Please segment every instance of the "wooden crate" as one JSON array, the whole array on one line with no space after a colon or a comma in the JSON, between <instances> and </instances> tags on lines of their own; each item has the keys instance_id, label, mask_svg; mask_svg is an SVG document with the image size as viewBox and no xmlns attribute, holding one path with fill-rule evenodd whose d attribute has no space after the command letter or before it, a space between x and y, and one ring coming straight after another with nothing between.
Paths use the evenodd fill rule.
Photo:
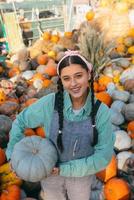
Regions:
<instances>
[{"instance_id":1,"label":"wooden crate","mask_svg":"<svg viewBox=\"0 0 134 200\"><path fill-rule=\"evenodd\" d=\"M4 24L5 24L6 35L9 47L9 52L13 53L18 51L20 48L24 47L24 45L21 32L20 27L18 23L16 23L16 17L14 12L10 13L3 13Z\"/></svg>"}]
</instances>

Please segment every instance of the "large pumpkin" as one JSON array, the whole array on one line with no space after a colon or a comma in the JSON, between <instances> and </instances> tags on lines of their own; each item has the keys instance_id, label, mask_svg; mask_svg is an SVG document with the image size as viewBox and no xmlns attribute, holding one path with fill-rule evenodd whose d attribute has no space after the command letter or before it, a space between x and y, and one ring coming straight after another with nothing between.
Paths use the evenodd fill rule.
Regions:
<instances>
[{"instance_id":1,"label":"large pumpkin","mask_svg":"<svg viewBox=\"0 0 134 200\"><path fill-rule=\"evenodd\" d=\"M14 149L11 158L11 163L13 168L18 176L22 179L26 181L33 182L37 182L45 178L50 175L51 172L57 161L57 152L55 148L51 142L47 139L44 139L38 136L32 136L30 137L26 137L24 138L14 146Z\"/></svg>"},{"instance_id":2,"label":"large pumpkin","mask_svg":"<svg viewBox=\"0 0 134 200\"><path fill-rule=\"evenodd\" d=\"M107 200L129 200L130 194L130 190L128 185L127 182L122 179L117 178L113 178L111 179L105 184L104 188L104 192L106 199Z\"/></svg>"},{"instance_id":3,"label":"large pumpkin","mask_svg":"<svg viewBox=\"0 0 134 200\"><path fill-rule=\"evenodd\" d=\"M103 170L97 173L96 176L101 180L105 182L106 182L111 178L117 175L117 161L115 157L116 156L113 156L110 162L106 168L106 169Z\"/></svg>"},{"instance_id":4,"label":"large pumpkin","mask_svg":"<svg viewBox=\"0 0 134 200\"><path fill-rule=\"evenodd\" d=\"M12 186L8 186L6 190L3 191L1 195L0 200L14 200L12 199L16 200L20 200L21 196L21 191L19 187L20 186L14 185L10 185Z\"/></svg>"}]
</instances>

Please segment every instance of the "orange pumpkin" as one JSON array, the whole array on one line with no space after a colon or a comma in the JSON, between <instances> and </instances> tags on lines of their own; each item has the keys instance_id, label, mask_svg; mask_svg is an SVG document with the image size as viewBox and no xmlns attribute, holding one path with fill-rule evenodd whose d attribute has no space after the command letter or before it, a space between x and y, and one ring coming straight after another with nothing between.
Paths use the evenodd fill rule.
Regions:
<instances>
[{"instance_id":1,"label":"orange pumpkin","mask_svg":"<svg viewBox=\"0 0 134 200\"><path fill-rule=\"evenodd\" d=\"M128 123L127 128L128 133L132 140L133 138L134 140L134 121L132 121Z\"/></svg>"},{"instance_id":2,"label":"orange pumpkin","mask_svg":"<svg viewBox=\"0 0 134 200\"><path fill-rule=\"evenodd\" d=\"M127 182L122 179L117 178L113 178L108 181L107 182L104 186L104 193L106 200L129 200L130 198L129 199L130 195L130 189L127 183Z\"/></svg>"},{"instance_id":3,"label":"orange pumpkin","mask_svg":"<svg viewBox=\"0 0 134 200\"><path fill-rule=\"evenodd\" d=\"M44 138L46 137L46 134L43 128L44 127L37 127L35 130L36 134L41 137Z\"/></svg>"},{"instance_id":4,"label":"orange pumpkin","mask_svg":"<svg viewBox=\"0 0 134 200\"><path fill-rule=\"evenodd\" d=\"M112 156L112 158L110 162L106 168L106 169L103 170L97 173L96 176L102 181L106 182L111 178L116 176L117 174L117 161L115 156Z\"/></svg>"},{"instance_id":5,"label":"orange pumpkin","mask_svg":"<svg viewBox=\"0 0 134 200\"><path fill-rule=\"evenodd\" d=\"M64 32L64 36L69 39L71 39L73 34L70 30L70 32L68 31L69 32Z\"/></svg>"},{"instance_id":6,"label":"orange pumpkin","mask_svg":"<svg viewBox=\"0 0 134 200\"><path fill-rule=\"evenodd\" d=\"M29 99L25 102L25 106L28 107L29 106L38 100L37 98L31 98Z\"/></svg>"},{"instance_id":7,"label":"orange pumpkin","mask_svg":"<svg viewBox=\"0 0 134 200\"><path fill-rule=\"evenodd\" d=\"M19 186L15 185L10 185L12 186L8 186L6 190L2 191L1 198L1 200L20 200L21 198L21 188L20 190Z\"/></svg>"},{"instance_id":8,"label":"orange pumpkin","mask_svg":"<svg viewBox=\"0 0 134 200\"><path fill-rule=\"evenodd\" d=\"M4 70L2 66L1 65L0 68L0 75Z\"/></svg>"},{"instance_id":9,"label":"orange pumpkin","mask_svg":"<svg viewBox=\"0 0 134 200\"><path fill-rule=\"evenodd\" d=\"M56 76L57 75L57 71L55 66L51 65L53 66L47 66L44 71L44 73L49 75L50 76Z\"/></svg>"},{"instance_id":10,"label":"orange pumpkin","mask_svg":"<svg viewBox=\"0 0 134 200\"><path fill-rule=\"evenodd\" d=\"M94 81L93 85L94 89L94 92L98 92L99 85L97 81Z\"/></svg>"},{"instance_id":11,"label":"orange pumpkin","mask_svg":"<svg viewBox=\"0 0 134 200\"><path fill-rule=\"evenodd\" d=\"M0 150L0 166L4 164L6 160L6 157L5 152L1 147Z\"/></svg>"},{"instance_id":12,"label":"orange pumpkin","mask_svg":"<svg viewBox=\"0 0 134 200\"><path fill-rule=\"evenodd\" d=\"M128 36L133 37L134 37L134 27L133 28L129 28L131 29L128 31Z\"/></svg>"},{"instance_id":13,"label":"orange pumpkin","mask_svg":"<svg viewBox=\"0 0 134 200\"><path fill-rule=\"evenodd\" d=\"M20 72L20 71L18 67L14 67L10 69L9 68L8 74L9 78L13 77L21 73Z\"/></svg>"},{"instance_id":14,"label":"orange pumpkin","mask_svg":"<svg viewBox=\"0 0 134 200\"><path fill-rule=\"evenodd\" d=\"M127 131L130 132L134 133L134 121L132 121L128 123L127 127Z\"/></svg>"},{"instance_id":15,"label":"orange pumpkin","mask_svg":"<svg viewBox=\"0 0 134 200\"><path fill-rule=\"evenodd\" d=\"M49 31L45 31L47 32L44 32L42 36L44 40L49 41L51 38L51 33Z\"/></svg>"},{"instance_id":16,"label":"orange pumpkin","mask_svg":"<svg viewBox=\"0 0 134 200\"><path fill-rule=\"evenodd\" d=\"M46 87L50 87L48 86L53 82L49 79L45 79L43 82L43 87L48 88Z\"/></svg>"},{"instance_id":17,"label":"orange pumpkin","mask_svg":"<svg viewBox=\"0 0 134 200\"><path fill-rule=\"evenodd\" d=\"M60 38L59 35L55 34L51 36L51 42L53 43L57 43L58 42Z\"/></svg>"},{"instance_id":18,"label":"orange pumpkin","mask_svg":"<svg viewBox=\"0 0 134 200\"><path fill-rule=\"evenodd\" d=\"M116 51L120 54L124 53L126 50L126 48L124 44L120 44L116 47Z\"/></svg>"},{"instance_id":19,"label":"orange pumpkin","mask_svg":"<svg viewBox=\"0 0 134 200\"><path fill-rule=\"evenodd\" d=\"M4 103L6 100L6 95L2 89L0 89L0 105Z\"/></svg>"},{"instance_id":20,"label":"orange pumpkin","mask_svg":"<svg viewBox=\"0 0 134 200\"><path fill-rule=\"evenodd\" d=\"M41 55L37 56L37 62L39 65L43 65L47 64L48 60L48 55L46 54Z\"/></svg>"},{"instance_id":21,"label":"orange pumpkin","mask_svg":"<svg viewBox=\"0 0 134 200\"><path fill-rule=\"evenodd\" d=\"M92 10L91 10L87 12L86 15L86 19L89 21L93 19L95 15L95 12Z\"/></svg>"},{"instance_id":22,"label":"orange pumpkin","mask_svg":"<svg viewBox=\"0 0 134 200\"><path fill-rule=\"evenodd\" d=\"M26 136L29 136L36 135L35 131L31 128L26 128L24 132L25 137Z\"/></svg>"},{"instance_id":23,"label":"orange pumpkin","mask_svg":"<svg viewBox=\"0 0 134 200\"><path fill-rule=\"evenodd\" d=\"M102 84L99 84L98 90L99 91L97 92L106 91L106 86Z\"/></svg>"},{"instance_id":24,"label":"orange pumpkin","mask_svg":"<svg viewBox=\"0 0 134 200\"><path fill-rule=\"evenodd\" d=\"M108 106L110 106L112 102L112 99L109 94L104 91L102 92L100 92L95 94L96 98Z\"/></svg>"},{"instance_id":25,"label":"orange pumpkin","mask_svg":"<svg viewBox=\"0 0 134 200\"><path fill-rule=\"evenodd\" d=\"M114 80L110 77L105 75L103 75L101 76L100 77L98 81L99 84L102 85L106 86Z\"/></svg>"}]
</instances>

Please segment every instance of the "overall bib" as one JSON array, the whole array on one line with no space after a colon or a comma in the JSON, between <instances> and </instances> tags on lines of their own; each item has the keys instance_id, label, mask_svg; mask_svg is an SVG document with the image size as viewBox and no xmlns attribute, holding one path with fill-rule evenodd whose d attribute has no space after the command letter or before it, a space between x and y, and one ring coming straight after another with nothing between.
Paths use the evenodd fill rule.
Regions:
<instances>
[{"instance_id":1,"label":"overall bib","mask_svg":"<svg viewBox=\"0 0 134 200\"><path fill-rule=\"evenodd\" d=\"M81 121L70 121L66 119L65 118L63 124L62 139L64 150L61 154L57 146L57 139L59 127L58 117L59 119L58 112L54 110L49 137L57 149L59 156L59 166L61 162L62 163L72 160L87 157L93 154L94 153L94 149L92 145L93 141L93 131L91 119L90 116L88 119ZM89 200L90 196L92 179L93 179L94 175L87 176L83 177L67 177L59 176L52 175L41 182L42 189L41 196L43 200L68 200L66 199L73 200Z\"/></svg>"}]
</instances>

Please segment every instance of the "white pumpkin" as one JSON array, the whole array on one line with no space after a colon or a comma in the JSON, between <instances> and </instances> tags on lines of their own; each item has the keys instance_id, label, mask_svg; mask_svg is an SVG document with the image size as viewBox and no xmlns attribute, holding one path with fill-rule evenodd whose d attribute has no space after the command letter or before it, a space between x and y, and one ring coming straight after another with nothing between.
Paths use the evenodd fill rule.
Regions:
<instances>
[{"instance_id":1,"label":"white pumpkin","mask_svg":"<svg viewBox=\"0 0 134 200\"><path fill-rule=\"evenodd\" d=\"M114 109L110 108L109 111L110 109L111 119L111 123L118 126L119 125L123 124L125 120L123 115L119 112Z\"/></svg>"},{"instance_id":2,"label":"white pumpkin","mask_svg":"<svg viewBox=\"0 0 134 200\"><path fill-rule=\"evenodd\" d=\"M120 66L124 68L128 68L130 64L130 62L127 58L123 58L123 57L117 60L119 61L116 62L118 66Z\"/></svg>"},{"instance_id":3,"label":"white pumpkin","mask_svg":"<svg viewBox=\"0 0 134 200\"><path fill-rule=\"evenodd\" d=\"M125 104L123 101L116 100L111 104L111 108L119 112L121 112L123 107Z\"/></svg>"},{"instance_id":4,"label":"white pumpkin","mask_svg":"<svg viewBox=\"0 0 134 200\"><path fill-rule=\"evenodd\" d=\"M130 94L129 101L129 103L134 103L134 94Z\"/></svg>"},{"instance_id":5,"label":"white pumpkin","mask_svg":"<svg viewBox=\"0 0 134 200\"><path fill-rule=\"evenodd\" d=\"M125 70L124 71L121 75L120 78L120 82L123 84L126 80L130 79L134 79L134 65Z\"/></svg>"},{"instance_id":6,"label":"white pumpkin","mask_svg":"<svg viewBox=\"0 0 134 200\"><path fill-rule=\"evenodd\" d=\"M26 80L30 80L33 76L35 73L35 71L33 70L28 70L26 71L21 74L22 78L25 78Z\"/></svg>"},{"instance_id":7,"label":"white pumpkin","mask_svg":"<svg viewBox=\"0 0 134 200\"><path fill-rule=\"evenodd\" d=\"M40 181L50 175L51 172L57 161L57 153L56 149L52 143L51 144L50 140L42 138L38 136L33 136L29 137L26 137L24 138L19 142L15 144L12 155L11 156L11 164L13 169L20 178L26 181L32 182L36 182Z\"/></svg>"},{"instance_id":8,"label":"white pumpkin","mask_svg":"<svg viewBox=\"0 0 134 200\"><path fill-rule=\"evenodd\" d=\"M132 153L133 152L124 151L117 154L117 161L118 169L121 170L125 171L125 166L124 166L127 159L131 157Z\"/></svg>"},{"instance_id":9,"label":"white pumpkin","mask_svg":"<svg viewBox=\"0 0 134 200\"><path fill-rule=\"evenodd\" d=\"M121 130L116 131L114 132L116 137L115 143L114 144L114 148L119 151L121 151L126 150L131 148L132 144L131 139L127 133L128 132Z\"/></svg>"},{"instance_id":10,"label":"white pumpkin","mask_svg":"<svg viewBox=\"0 0 134 200\"><path fill-rule=\"evenodd\" d=\"M125 102L127 102L129 98L130 94L128 91L124 91L114 90L111 96L113 100L119 100Z\"/></svg>"},{"instance_id":11,"label":"white pumpkin","mask_svg":"<svg viewBox=\"0 0 134 200\"><path fill-rule=\"evenodd\" d=\"M131 121L133 121L134 119L134 102L127 104L124 105L122 109L122 113L124 114L126 120Z\"/></svg>"}]
</instances>

